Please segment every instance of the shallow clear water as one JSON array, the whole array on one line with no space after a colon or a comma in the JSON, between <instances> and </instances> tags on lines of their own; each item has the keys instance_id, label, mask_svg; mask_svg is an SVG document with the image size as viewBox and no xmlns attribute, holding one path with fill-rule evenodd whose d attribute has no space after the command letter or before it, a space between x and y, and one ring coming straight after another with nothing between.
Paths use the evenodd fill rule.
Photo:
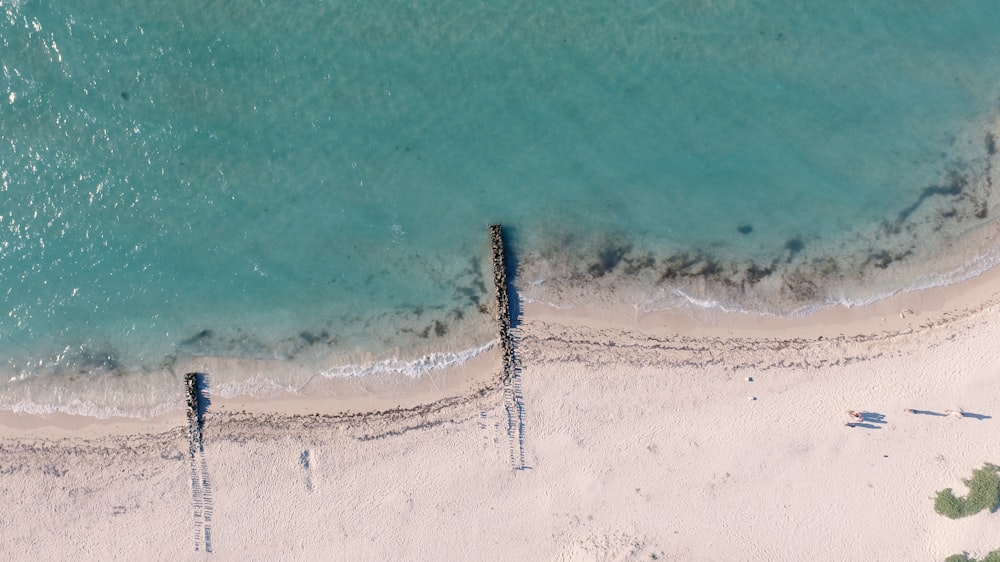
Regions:
<instances>
[{"instance_id":1,"label":"shallow clear water","mask_svg":"<svg viewBox=\"0 0 1000 562\"><path fill-rule=\"evenodd\" d=\"M1000 14L988 2L909 2L897 7L846 6L841 2L634 2L618 7L590 1L554 9L527 2L493 6L453 2L189 2L0 2L0 277L0 347L10 375L0 408L146 414L176 405L178 365L191 356L273 361L272 388L294 388L310 375L355 373L386 359L451 361L493 339L486 224L502 220L512 237L523 297L568 306L630 304L651 308L697 304L790 315L834 303L859 303L908 287L954 280L993 263L991 249L966 243L993 216L991 129L1000 88ZM128 374L130 396L110 393L107 377Z\"/></svg>"}]
</instances>

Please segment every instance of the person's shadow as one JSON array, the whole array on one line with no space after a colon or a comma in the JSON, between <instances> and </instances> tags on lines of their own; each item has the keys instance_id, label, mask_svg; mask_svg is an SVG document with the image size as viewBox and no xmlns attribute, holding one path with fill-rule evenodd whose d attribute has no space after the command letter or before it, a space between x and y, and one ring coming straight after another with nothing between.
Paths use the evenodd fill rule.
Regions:
<instances>
[{"instance_id":1,"label":"person's shadow","mask_svg":"<svg viewBox=\"0 0 1000 562\"><path fill-rule=\"evenodd\" d=\"M949 414L934 411L913 409L907 409L906 411L913 414L924 415L936 417L948 417ZM993 419L990 415L962 411L959 417L966 418L970 418L982 421L983 420Z\"/></svg>"},{"instance_id":2,"label":"person's shadow","mask_svg":"<svg viewBox=\"0 0 1000 562\"><path fill-rule=\"evenodd\" d=\"M851 422L847 425L850 427L855 427L867 429L878 430L882 429L881 425L887 424L884 414L873 412L862 411L859 415L860 417L860 421Z\"/></svg>"}]
</instances>

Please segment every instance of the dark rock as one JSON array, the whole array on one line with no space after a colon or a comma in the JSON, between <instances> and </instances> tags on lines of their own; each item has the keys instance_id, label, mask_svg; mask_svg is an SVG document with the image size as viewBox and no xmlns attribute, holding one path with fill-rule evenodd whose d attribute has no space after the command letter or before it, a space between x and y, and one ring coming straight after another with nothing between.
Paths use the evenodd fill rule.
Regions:
<instances>
[{"instance_id":1,"label":"dark rock","mask_svg":"<svg viewBox=\"0 0 1000 562\"><path fill-rule=\"evenodd\" d=\"M628 257L624 258L625 266L624 273L628 275L634 275L645 269L649 269L655 267L655 259L651 253L650 253L637 257Z\"/></svg>"},{"instance_id":2,"label":"dark rock","mask_svg":"<svg viewBox=\"0 0 1000 562\"><path fill-rule=\"evenodd\" d=\"M745 271L745 279L751 286L755 285L763 279L773 274L775 269L773 265L766 267L753 263Z\"/></svg>"},{"instance_id":3,"label":"dark rock","mask_svg":"<svg viewBox=\"0 0 1000 562\"><path fill-rule=\"evenodd\" d=\"M790 252L791 257L793 257L803 250L805 245L801 238L797 237L787 241L784 246L785 249Z\"/></svg>"},{"instance_id":4,"label":"dark rock","mask_svg":"<svg viewBox=\"0 0 1000 562\"><path fill-rule=\"evenodd\" d=\"M625 256L631 248L627 246L608 246L601 250L598 255L598 261L590 266L587 271L593 277L597 278L611 272L621 263Z\"/></svg>"}]
</instances>

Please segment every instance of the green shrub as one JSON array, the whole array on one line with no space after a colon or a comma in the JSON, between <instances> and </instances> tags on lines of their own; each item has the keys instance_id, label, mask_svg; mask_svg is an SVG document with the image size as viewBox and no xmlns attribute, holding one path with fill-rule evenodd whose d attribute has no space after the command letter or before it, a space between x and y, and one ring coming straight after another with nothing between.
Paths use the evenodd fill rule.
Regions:
<instances>
[{"instance_id":1,"label":"green shrub","mask_svg":"<svg viewBox=\"0 0 1000 562\"><path fill-rule=\"evenodd\" d=\"M938 492L935 501L935 512L950 518L955 519L975 514L985 509L994 512L1000 503L1000 466L987 463L983 468L974 470L971 478L963 481L969 489L967 497L956 497L950 488Z\"/></svg>"},{"instance_id":2,"label":"green shrub","mask_svg":"<svg viewBox=\"0 0 1000 562\"><path fill-rule=\"evenodd\" d=\"M975 559L969 557L967 553L962 553L950 556L944 560L947 562L980 562ZM1000 562L1000 550L994 550L986 555L981 562L996 562Z\"/></svg>"},{"instance_id":3,"label":"green shrub","mask_svg":"<svg viewBox=\"0 0 1000 562\"><path fill-rule=\"evenodd\" d=\"M965 516L965 504L964 499L956 498L953 493L951 488L937 492L934 507L936 512L949 518L953 519L957 519Z\"/></svg>"},{"instance_id":4,"label":"green shrub","mask_svg":"<svg viewBox=\"0 0 1000 562\"><path fill-rule=\"evenodd\" d=\"M970 514L985 510L992 512L996 511L1000 498L1000 467L987 463L982 469L975 470L971 479L965 482L970 491L966 499L966 511Z\"/></svg>"}]
</instances>

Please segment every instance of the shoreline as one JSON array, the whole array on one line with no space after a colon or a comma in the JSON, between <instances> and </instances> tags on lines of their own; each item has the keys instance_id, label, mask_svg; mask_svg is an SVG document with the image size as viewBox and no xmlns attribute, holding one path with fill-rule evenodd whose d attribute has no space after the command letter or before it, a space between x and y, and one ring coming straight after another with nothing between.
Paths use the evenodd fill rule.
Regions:
<instances>
[{"instance_id":1,"label":"shoreline","mask_svg":"<svg viewBox=\"0 0 1000 562\"><path fill-rule=\"evenodd\" d=\"M301 558L387 559L404 552L416 558L460 558L472 548L484 556L582 560L649 560L819 559L836 547L845 559L939 560L964 550L980 557L994 548L999 514L985 512L954 522L933 512L933 494L946 486L964 494L962 479L984 463L1000 461L996 430L1000 417L1000 360L994 351L1000 336L1000 267L967 282L894 297L876 304L797 320L714 314L578 314L527 303L512 331L518 357L516 410L523 427L512 428L510 392L500 381L502 357L497 345L457 369L389 380L322 379L309 397L281 396L269 399L208 399L201 450L190 445L182 410L150 421L0 414L0 488L10 505L0 549L60 559L73 552L158 552L177 559L202 559L206 548L229 559L292 553ZM865 421L848 428L847 410L862 411ZM958 407L968 414L958 419L945 413Z\"/></svg>"},{"instance_id":2,"label":"shoreline","mask_svg":"<svg viewBox=\"0 0 1000 562\"><path fill-rule=\"evenodd\" d=\"M693 337L775 337L791 335L804 338L876 335L882 333L896 333L926 328L958 319L964 315L975 314L1000 302L1000 266L994 266L971 278L955 283L911 291L902 291L871 303L852 307L834 305L802 317L785 317L696 307L642 312L638 306L619 306L601 312L582 312L577 309L562 309L541 303L524 303L525 315L558 320L571 325L582 324L606 326L631 327L641 331L659 334L674 334Z\"/></svg>"},{"instance_id":3,"label":"shoreline","mask_svg":"<svg viewBox=\"0 0 1000 562\"><path fill-rule=\"evenodd\" d=\"M817 340L844 337L880 337L935 328L978 313L1000 302L1000 265L957 283L898 293L872 303L854 307L835 305L802 317L784 317L697 307L649 311L623 305L601 310L563 309L543 303L521 301L522 316L544 321L574 327L617 329L662 337L757 339L791 338ZM482 351L455 365L431 368L420 375L391 371L377 375L343 376L311 375L299 394L277 389L264 395L243 393L231 396L212 395L213 409L275 414L283 411L329 415L400 408L466 391L473 385L489 383L492 371L502 372L500 346L487 344ZM183 397L178 387L175 409L148 418L113 416L104 418L79 414L0 411L0 436L10 436L9 432L42 431L55 436L70 437L77 433L88 436L144 432L146 427L164 429L183 422ZM214 378L213 372L226 371L256 372L275 367L268 361L236 360L208 356L187 358L175 372L179 381L182 372L203 372Z\"/></svg>"},{"instance_id":4,"label":"shoreline","mask_svg":"<svg viewBox=\"0 0 1000 562\"><path fill-rule=\"evenodd\" d=\"M402 374L331 378L313 377L305 394L282 392L266 397L246 395L223 397L213 395L211 385L208 389L209 414L237 412L254 415L272 415L286 413L290 415L317 414L327 416L350 415L410 408L462 395L489 383L493 365L499 363L500 352L493 346L462 364L429 372L417 378ZM149 419L119 416L107 418L62 413L40 414L0 411L0 440L24 434L39 438L57 439L74 438L90 439L119 435L163 432L186 426L183 403L179 402L176 409ZM205 373L210 362L194 363L192 370Z\"/></svg>"}]
</instances>

